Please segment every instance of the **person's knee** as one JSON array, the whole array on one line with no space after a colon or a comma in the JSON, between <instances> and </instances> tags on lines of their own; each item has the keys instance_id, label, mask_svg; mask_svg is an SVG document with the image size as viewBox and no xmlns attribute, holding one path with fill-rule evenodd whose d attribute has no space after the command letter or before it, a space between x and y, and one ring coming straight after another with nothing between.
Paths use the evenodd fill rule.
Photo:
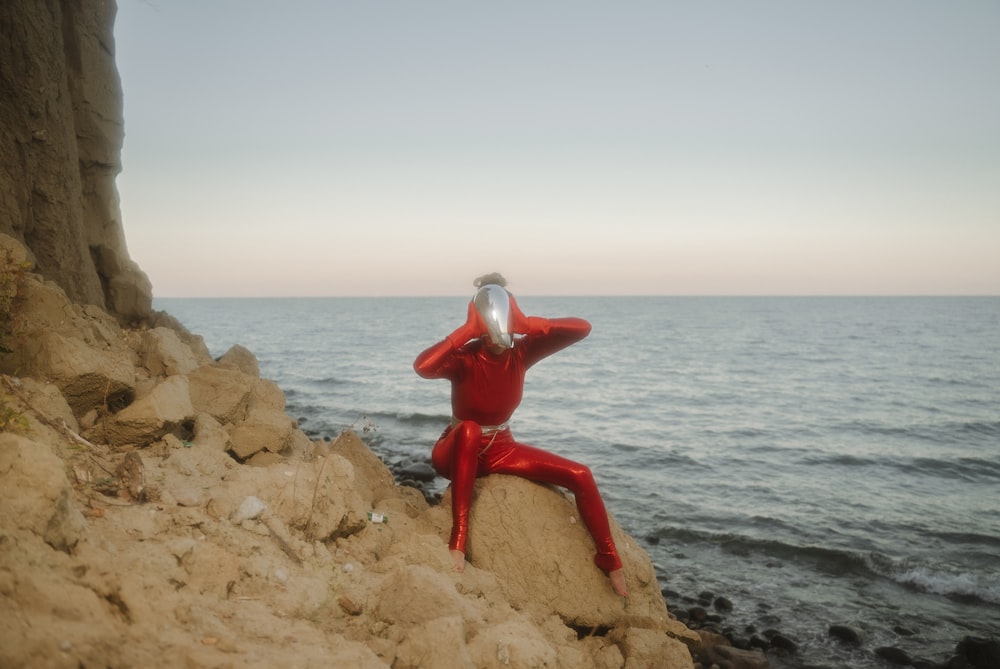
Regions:
<instances>
[{"instance_id":1,"label":"person's knee","mask_svg":"<svg viewBox=\"0 0 1000 669\"><path fill-rule=\"evenodd\" d=\"M588 466L576 463L572 470L572 477L577 489L587 489L597 487L591 470Z\"/></svg>"},{"instance_id":2,"label":"person's knee","mask_svg":"<svg viewBox=\"0 0 1000 669\"><path fill-rule=\"evenodd\" d=\"M478 450L482 435L482 429L480 425L474 421L468 420L463 420L454 429L456 434L457 446L464 449L473 448Z\"/></svg>"}]
</instances>

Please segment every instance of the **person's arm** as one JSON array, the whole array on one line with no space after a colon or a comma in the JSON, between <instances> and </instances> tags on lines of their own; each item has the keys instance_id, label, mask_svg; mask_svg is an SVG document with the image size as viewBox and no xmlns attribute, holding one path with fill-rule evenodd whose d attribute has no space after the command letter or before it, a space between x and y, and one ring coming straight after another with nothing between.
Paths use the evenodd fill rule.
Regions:
<instances>
[{"instance_id":1,"label":"person's arm","mask_svg":"<svg viewBox=\"0 0 1000 669\"><path fill-rule=\"evenodd\" d=\"M526 316L521 310L512 294L510 299L513 322L512 326L515 333L525 335L524 345L530 346L529 362L533 363L587 337L591 331L591 324L584 319L572 317L548 319L536 316Z\"/></svg>"},{"instance_id":2,"label":"person's arm","mask_svg":"<svg viewBox=\"0 0 1000 669\"><path fill-rule=\"evenodd\" d=\"M475 307L474 303L470 302L466 322L439 342L433 345L418 355L413 366L417 374L424 378L441 378L452 353L460 348L469 341L482 335L486 329L478 312Z\"/></svg>"}]
</instances>

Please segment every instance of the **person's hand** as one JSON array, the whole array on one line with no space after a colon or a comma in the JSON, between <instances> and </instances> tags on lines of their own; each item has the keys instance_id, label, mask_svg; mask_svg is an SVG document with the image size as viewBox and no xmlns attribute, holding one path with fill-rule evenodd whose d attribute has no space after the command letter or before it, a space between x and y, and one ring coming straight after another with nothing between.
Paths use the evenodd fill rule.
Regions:
<instances>
[{"instance_id":1,"label":"person's hand","mask_svg":"<svg viewBox=\"0 0 1000 669\"><path fill-rule=\"evenodd\" d=\"M521 310L514 297L508 293L509 297L512 325L511 323L512 333L524 335L548 335L551 326L549 320L542 317L533 316L533 317L526 316Z\"/></svg>"},{"instance_id":2,"label":"person's hand","mask_svg":"<svg viewBox=\"0 0 1000 669\"><path fill-rule=\"evenodd\" d=\"M509 299L511 318L511 328L512 334L527 334L529 329L528 317L524 315L512 294L508 293Z\"/></svg>"},{"instance_id":3,"label":"person's hand","mask_svg":"<svg viewBox=\"0 0 1000 669\"><path fill-rule=\"evenodd\" d=\"M470 340L478 338L487 331L485 323L475 306L474 302L471 300L468 306L467 319L465 323L457 328L454 332L446 337L456 349L460 347Z\"/></svg>"},{"instance_id":4,"label":"person's hand","mask_svg":"<svg viewBox=\"0 0 1000 669\"><path fill-rule=\"evenodd\" d=\"M467 315L465 326L471 338L477 338L487 332L487 327L483 319L476 306L474 301L470 301L468 306Z\"/></svg>"}]
</instances>

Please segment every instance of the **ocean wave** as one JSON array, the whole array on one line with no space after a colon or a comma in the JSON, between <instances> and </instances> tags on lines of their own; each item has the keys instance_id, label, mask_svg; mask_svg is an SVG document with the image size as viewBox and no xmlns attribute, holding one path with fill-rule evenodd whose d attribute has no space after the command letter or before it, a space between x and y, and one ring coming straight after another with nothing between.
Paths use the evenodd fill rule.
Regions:
<instances>
[{"instance_id":1,"label":"ocean wave","mask_svg":"<svg viewBox=\"0 0 1000 669\"><path fill-rule=\"evenodd\" d=\"M691 543L700 544L711 544L726 552L741 556L757 555L767 558L776 558L791 561L812 562L815 568L825 573L840 574L867 570L863 554L846 550L813 545L804 545L789 543L774 539L769 539L728 532L716 532L696 529L675 527L663 527L653 533L656 538L671 540L679 544Z\"/></svg>"},{"instance_id":2,"label":"ocean wave","mask_svg":"<svg viewBox=\"0 0 1000 669\"><path fill-rule=\"evenodd\" d=\"M981 534L982 533L956 532L935 532L930 534L942 539L951 544L959 544L977 547L982 546L988 546L1000 549L1000 536Z\"/></svg>"},{"instance_id":3,"label":"ocean wave","mask_svg":"<svg viewBox=\"0 0 1000 669\"><path fill-rule=\"evenodd\" d=\"M931 473L936 477L960 480L970 482L985 478L990 479L1000 479L1000 463L978 458L961 458L951 459L919 457L898 460L892 464L897 468L911 474L920 474Z\"/></svg>"},{"instance_id":4,"label":"ocean wave","mask_svg":"<svg viewBox=\"0 0 1000 669\"><path fill-rule=\"evenodd\" d=\"M984 480L1000 479L1000 459L994 460L981 457L906 457L896 454L880 456L869 455L865 456L845 453L812 453L802 456L801 461L804 465L824 467L857 467L861 468L880 467L897 470L909 475L931 475L937 478L950 479L972 482Z\"/></svg>"},{"instance_id":5,"label":"ocean wave","mask_svg":"<svg viewBox=\"0 0 1000 669\"><path fill-rule=\"evenodd\" d=\"M400 423L410 427L434 427L439 426L442 431L451 419L450 414L429 414L417 412L373 412L368 415L377 423L381 421L386 422L392 421Z\"/></svg>"},{"instance_id":6,"label":"ocean wave","mask_svg":"<svg viewBox=\"0 0 1000 669\"><path fill-rule=\"evenodd\" d=\"M1000 604L1000 576L993 574L975 574L945 565L918 564L910 560L894 560L880 554L867 555L865 562L873 573L898 583L921 591L964 601L976 601L993 604Z\"/></svg>"},{"instance_id":7,"label":"ocean wave","mask_svg":"<svg viewBox=\"0 0 1000 669\"><path fill-rule=\"evenodd\" d=\"M857 433L909 440L916 440L938 444L964 444L971 438L989 440L989 443L995 443L995 439L1000 437L1000 421L946 421L938 423L929 423L905 425L891 425L870 421L856 420L837 426L837 429L852 433Z\"/></svg>"},{"instance_id":8,"label":"ocean wave","mask_svg":"<svg viewBox=\"0 0 1000 669\"><path fill-rule=\"evenodd\" d=\"M837 453L831 454L812 454L805 456L802 460L803 464L824 466L829 465L835 466L858 467L864 467L878 465L879 461L877 459L849 454Z\"/></svg>"},{"instance_id":9,"label":"ocean wave","mask_svg":"<svg viewBox=\"0 0 1000 669\"><path fill-rule=\"evenodd\" d=\"M680 545L689 544L711 544L725 552L744 557L758 556L767 559L778 559L790 562L808 563L818 572L835 576L860 576L881 578L924 592L969 602L1000 604L1000 575L991 572L975 573L949 565L939 564L928 564L911 559L897 559L875 551L866 552L814 545L802 545L733 533L667 526L660 528L651 535L659 540L668 540Z\"/></svg>"}]
</instances>

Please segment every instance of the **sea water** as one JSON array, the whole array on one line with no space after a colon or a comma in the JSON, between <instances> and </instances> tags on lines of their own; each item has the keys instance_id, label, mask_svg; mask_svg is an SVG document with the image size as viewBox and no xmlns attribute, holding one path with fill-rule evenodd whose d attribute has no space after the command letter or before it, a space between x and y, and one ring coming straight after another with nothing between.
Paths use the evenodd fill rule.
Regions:
<instances>
[{"instance_id":1,"label":"sea water","mask_svg":"<svg viewBox=\"0 0 1000 669\"><path fill-rule=\"evenodd\" d=\"M915 657L944 662L962 636L1000 636L1000 298L811 298L520 297L526 314L582 317L594 324L591 336L530 369L523 401L510 424L517 438L590 465L612 516L649 551L663 588L686 598L708 590L734 602L724 622L738 631L776 629L799 645L796 653L771 659L774 667L880 667L874 648L897 646ZM203 337L214 356L239 343L257 354L263 376L276 381L288 397L288 410L311 435L331 437L353 426L390 465L427 460L431 446L450 418L448 382L421 379L411 370L414 357L464 321L467 298L159 299L154 303ZM862 648L850 649L828 637L830 624L849 625L862 634Z\"/></svg>"}]
</instances>

